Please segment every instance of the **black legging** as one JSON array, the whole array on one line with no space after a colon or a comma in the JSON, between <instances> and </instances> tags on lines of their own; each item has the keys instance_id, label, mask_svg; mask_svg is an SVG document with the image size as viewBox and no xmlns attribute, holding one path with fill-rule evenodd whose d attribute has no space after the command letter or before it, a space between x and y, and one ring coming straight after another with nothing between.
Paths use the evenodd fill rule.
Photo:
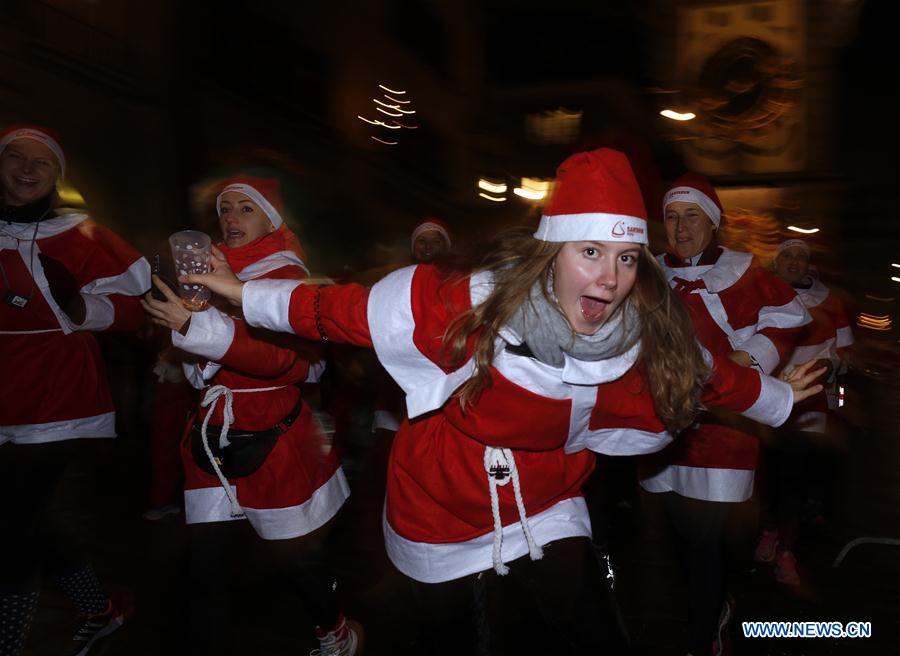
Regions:
<instances>
[{"instance_id":1,"label":"black legging","mask_svg":"<svg viewBox=\"0 0 900 656\"><path fill-rule=\"evenodd\" d=\"M0 595L22 594L36 587L41 573L58 578L85 567L87 563L76 539L50 508L55 491L67 467L78 449L78 439L51 443L28 445L7 444L0 446L0 497L4 502L4 510L0 517L1 534L0 545Z\"/></svg>"},{"instance_id":2,"label":"black legging","mask_svg":"<svg viewBox=\"0 0 900 656\"><path fill-rule=\"evenodd\" d=\"M230 573L241 570L230 563L241 541L241 534L252 530L246 521L195 524L190 526L191 544L191 655L196 656L208 654L218 656L229 653L227 632L229 583L233 578ZM294 592L300 596L305 610L316 626L329 630L337 623L341 609L337 580L324 557L322 543L330 528L330 522L309 535L287 540L268 540L255 547L255 551L261 552L270 566L275 568Z\"/></svg>"},{"instance_id":3,"label":"black legging","mask_svg":"<svg viewBox=\"0 0 900 656\"><path fill-rule=\"evenodd\" d=\"M680 562L687 575L689 591L689 621L690 651L694 654L708 654L713 641L725 593L724 580L723 531L729 511L735 504L690 499L673 492L663 494L666 511L674 529L676 549Z\"/></svg>"},{"instance_id":4,"label":"black legging","mask_svg":"<svg viewBox=\"0 0 900 656\"><path fill-rule=\"evenodd\" d=\"M598 566L587 538L569 538L545 545L543 559L533 562L527 555L510 563L508 577L498 577L493 570L438 584L413 583L414 598L422 616L422 641L429 649L428 654L464 655L482 653L497 655L530 653L527 631L522 631L521 617L499 622L505 604L516 606L521 603L520 590L526 590L545 622L557 635L559 650L555 653L589 653L614 655L628 653L609 606Z\"/></svg>"}]
</instances>

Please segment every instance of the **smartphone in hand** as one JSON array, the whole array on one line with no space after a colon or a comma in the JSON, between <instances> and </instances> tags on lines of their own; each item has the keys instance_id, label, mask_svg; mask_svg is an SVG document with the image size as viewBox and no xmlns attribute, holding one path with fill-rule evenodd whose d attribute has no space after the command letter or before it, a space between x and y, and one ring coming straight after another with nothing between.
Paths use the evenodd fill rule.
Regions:
<instances>
[{"instance_id":1,"label":"smartphone in hand","mask_svg":"<svg viewBox=\"0 0 900 656\"><path fill-rule=\"evenodd\" d=\"M178 286L161 273L160 260L159 254L157 254L153 257L152 272L155 275L177 295L178 295ZM159 301L165 301L167 300L164 294L157 288L155 284L151 284L151 294L153 298Z\"/></svg>"}]
</instances>

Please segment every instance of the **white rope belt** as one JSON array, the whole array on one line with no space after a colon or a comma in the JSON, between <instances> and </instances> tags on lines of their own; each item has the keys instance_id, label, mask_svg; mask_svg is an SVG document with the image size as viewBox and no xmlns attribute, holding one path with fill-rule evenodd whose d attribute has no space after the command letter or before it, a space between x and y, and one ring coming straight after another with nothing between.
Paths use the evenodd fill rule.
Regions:
<instances>
[{"instance_id":1,"label":"white rope belt","mask_svg":"<svg viewBox=\"0 0 900 656\"><path fill-rule=\"evenodd\" d=\"M497 487L505 485L512 481L515 498L519 516L519 523L525 536L529 549L529 555L532 560L540 560L543 556L543 550L534 540L528 521L521 491L520 481L514 456L510 449L486 446L484 457L484 466L488 477L494 526L492 559L494 568L498 575L506 575L510 569L503 563L502 554L503 528L499 508L499 501Z\"/></svg>"},{"instance_id":2,"label":"white rope belt","mask_svg":"<svg viewBox=\"0 0 900 656\"><path fill-rule=\"evenodd\" d=\"M201 427L201 437L204 450L231 505L231 517L240 517L245 515L209 446L207 434L207 428L210 420L215 412L217 403L221 397L225 397L225 404L223 410L223 423L219 437L219 448L222 449L230 444L227 437L230 426L234 422L233 403L233 394L238 393L250 393L270 391L285 388L285 385L262 388L238 389L230 389L223 385L216 385L207 389L200 406L209 408Z\"/></svg>"}]
</instances>

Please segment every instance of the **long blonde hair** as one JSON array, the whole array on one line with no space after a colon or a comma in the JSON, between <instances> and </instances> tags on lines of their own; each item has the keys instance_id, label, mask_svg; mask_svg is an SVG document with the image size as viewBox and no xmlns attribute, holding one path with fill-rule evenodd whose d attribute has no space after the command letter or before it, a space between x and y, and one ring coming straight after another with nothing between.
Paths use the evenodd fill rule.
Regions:
<instances>
[{"instance_id":1,"label":"long blonde hair","mask_svg":"<svg viewBox=\"0 0 900 656\"><path fill-rule=\"evenodd\" d=\"M646 247L642 247L638 260L637 280L630 296L640 322L641 352L637 365L643 368L657 415L669 431L676 432L688 426L701 408L700 393L711 372L704 360L688 311L671 290L656 260ZM491 382L490 368L494 359L495 340L500 330L526 300L534 283L541 280L543 294L555 304L547 287L548 274L563 244L534 239L530 229L519 227L503 232L489 248L488 253L476 270L491 270L495 285L486 300L462 314L449 327L444 342L450 364L458 366L465 360L471 346L477 372L457 392L463 409L470 408Z\"/></svg>"}]
</instances>

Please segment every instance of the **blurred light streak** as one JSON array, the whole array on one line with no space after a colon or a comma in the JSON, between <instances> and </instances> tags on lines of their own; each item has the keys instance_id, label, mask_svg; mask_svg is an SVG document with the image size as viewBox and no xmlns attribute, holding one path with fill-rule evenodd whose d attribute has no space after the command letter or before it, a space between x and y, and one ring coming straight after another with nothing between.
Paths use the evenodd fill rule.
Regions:
<instances>
[{"instance_id":1,"label":"blurred light streak","mask_svg":"<svg viewBox=\"0 0 900 656\"><path fill-rule=\"evenodd\" d=\"M378 86L382 89L388 93L396 95L405 95L407 91L403 90L393 90L383 85L379 84Z\"/></svg>"},{"instance_id":2,"label":"blurred light streak","mask_svg":"<svg viewBox=\"0 0 900 656\"><path fill-rule=\"evenodd\" d=\"M385 141L374 136L371 136L371 139L375 140L375 141L383 144L392 146L398 144L398 142L394 141L393 142L387 141Z\"/></svg>"},{"instance_id":3,"label":"blurred light streak","mask_svg":"<svg viewBox=\"0 0 900 656\"><path fill-rule=\"evenodd\" d=\"M804 229L792 225L787 227L788 230L796 232L803 234L813 234L819 232L819 228Z\"/></svg>"},{"instance_id":4,"label":"blurred light streak","mask_svg":"<svg viewBox=\"0 0 900 656\"><path fill-rule=\"evenodd\" d=\"M398 105L393 105L380 101L374 98L372 100L377 104L387 108L392 109L403 114L416 114L415 110L404 110ZM411 102L409 101L405 101L406 103ZM397 114L398 117L401 114Z\"/></svg>"},{"instance_id":5,"label":"blurred light streak","mask_svg":"<svg viewBox=\"0 0 900 656\"><path fill-rule=\"evenodd\" d=\"M881 331L889 331L892 327L892 320L890 315L872 315L865 313L860 313L857 322L858 326L872 330Z\"/></svg>"},{"instance_id":6,"label":"blurred light streak","mask_svg":"<svg viewBox=\"0 0 900 656\"><path fill-rule=\"evenodd\" d=\"M380 107L375 107L376 110L394 118L402 117L404 115L401 113L396 113L390 112Z\"/></svg>"},{"instance_id":7,"label":"blurred light streak","mask_svg":"<svg viewBox=\"0 0 900 656\"><path fill-rule=\"evenodd\" d=\"M402 127L409 127L407 126L403 126L395 122L394 121L395 125L391 126L379 120L374 120L374 121L359 115L356 117L363 121L372 125L381 126L390 129L399 129Z\"/></svg>"},{"instance_id":8,"label":"blurred light streak","mask_svg":"<svg viewBox=\"0 0 900 656\"><path fill-rule=\"evenodd\" d=\"M691 112L682 113L669 109L665 109L660 111L660 115L666 118L677 121L688 121L697 118L695 114Z\"/></svg>"},{"instance_id":9,"label":"blurred light streak","mask_svg":"<svg viewBox=\"0 0 900 656\"><path fill-rule=\"evenodd\" d=\"M543 199L546 195L546 191L537 191L524 188L520 187L513 188L513 193L519 196L527 199L536 201Z\"/></svg>"},{"instance_id":10,"label":"blurred light streak","mask_svg":"<svg viewBox=\"0 0 900 656\"><path fill-rule=\"evenodd\" d=\"M496 197L486 194L482 192L479 192L479 196L493 202L505 202L507 198L503 197Z\"/></svg>"},{"instance_id":11,"label":"blurred light streak","mask_svg":"<svg viewBox=\"0 0 900 656\"><path fill-rule=\"evenodd\" d=\"M507 190L507 185L504 183L494 183L486 179L480 178L477 184L478 188L491 193L505 193Z\"/></svg>"},{"instance_id":12,"label":"blurred light streak","mask_svg":"<svg viewBox=\"0 0 900 656\"><path fill-rule=\"evenodd\" d=\"M408 100L402 100L394 98L386 94L385 97L389 100L396 103L403 104L408 104L412 101Z\"/></svg>"}]
</instances>

